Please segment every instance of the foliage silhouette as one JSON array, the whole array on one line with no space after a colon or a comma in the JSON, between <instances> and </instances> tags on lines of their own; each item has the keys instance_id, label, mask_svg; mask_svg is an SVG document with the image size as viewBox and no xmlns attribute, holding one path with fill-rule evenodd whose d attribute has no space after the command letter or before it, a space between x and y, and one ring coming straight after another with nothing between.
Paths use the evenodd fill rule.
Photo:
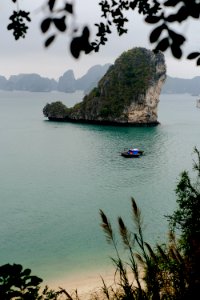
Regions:
<instances>
[{"instance_id":1,"label":"foliage silhouette","mask_svg":"<svg viewBox=\"0 0 200 300\"><path fill-rule=\"evenodd\" d=\"M16 40L18 40L20 37L25 38L26 32L27 34L28 27L26 23L26 22L30 22L31 20L29 16L29 14L31 13L27 12L21 10L17 10L19 11L13 11L13 13L9 18L11 22L8 24L7 29L9 30L13 30L13 34Z\"/></svg>"},{"instance_id":2,"label":"foliage silhouette","mask_svg":"<svg viewBox=\"0 0 200 300\"><path fill-rule=\"evenodd\" d=\"M0 267L0 299L3 300L62 300L60 299L67 300L73 300L72 296L65 290L61 288L59 291L52 290L47 287L41 288L42 279L36 276L31 275L31 269L23 269L22 265L18 264L6 264L1 266ZM75 292L76 296L76 300L80 300L79 299L78 295L76 290Z\"/></svg>"},{"instance_id":3,"label":"foliage silhouette","mask_svg":"<svg viewBox=\"0 0 200 300\"><path fill-rule=\"evenodd\" d=\"M199 241L199 247L200 245L200 153L195 146L194 151L197 157L197 161L194 161L193 168L197 174L196 181L193 183L187 171L182 172L181 177L176 189L178 208L169 218L171 230L175 231L177 228L181 233L181 243L185 253L191 255L194 250L193 247L193 239L197 239L197 241L194 241L195 243Z\"/></svg>"},{"instance_id":4,"label":"foliage silhouette","mask_svg":"<svg viewBox=\"0 0 200 300\"><path fill-rule=\"evenodd\" d=\"M180 59L183 54L183 46L186 41L186 37L178 33L172 28L172 24L177 22L180 24L191 19L199 19L200 13L200 5L199 1L193 0L168 0L164 1L152 0L128 0L124 1L118 0L99 0L98 4L102 13L101 17L102 21L93 25L97 27L96 37L94 41L89 41L90 31L87 25L80 30L77 26L71 29L69 25L69 19L74 17L74 3L63 0L61 6L57 9L58 0L46 0L45 5L48 10L48 16L44 18L41 24L41 30L43 34L53 29L55 32L46 39L44 44L46 48L52 43L59 32L69 32L71 40L70 45L71 54L76 58L78 58L82 50L86 55L92 51L98 52L101 46L105 44L108 40L108 35L112 34L112 27L115 26L118 34L120 36L128 32L126 27L128 20L125 14L128 11L133 11L137 10L139 14L143 15L146 23L154 26L149 38L151 43L155 44L154 51L165 51L171 48L171 53L175 58ZM29 15L30 13L18 8L10 17L11 22L8 26L8 30L13 30L15 39L24 38L27 32L28 27L26 23L31 21ZM196 58L196 64L200 66L200 51L195 50L186 57L190 60ZM18 4L16 0L11 1Z\"/></svg>"},{"instance_id":5,"label":"foliage silhouette","mask_svg":"<svg viewBox=\"0 0 200 300\"><path fill-rule=\"evenodd\" d=\"M35 276L30 275L32 270L28 269L24 269L24 271L22 265L16 264L11 265L9 264L5 264L0 267L0 299L8 300L9 299L14 299L16 296L16 299L31 299L39 299L38 297L38 293L40 286L39 286L42 281L43 280Z\"/></svg>"}]
</instances>

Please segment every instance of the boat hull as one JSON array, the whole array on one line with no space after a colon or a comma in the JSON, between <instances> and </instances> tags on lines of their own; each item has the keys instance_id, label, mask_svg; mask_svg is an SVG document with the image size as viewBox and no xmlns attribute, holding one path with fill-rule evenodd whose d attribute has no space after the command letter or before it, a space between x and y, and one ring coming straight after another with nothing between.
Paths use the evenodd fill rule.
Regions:
<instances>
[{"instance_id":1,"label":"boat hull","mask_svg":"<svg viewBox=\"0 0 200 300\"><path fill-rule=\"evenodd\" d=\"M126 152L122 152L121 155L122 156L128 158L139 158L141 155L141 153L134 154L130 154Z\"/></svg>"}]
</instances>

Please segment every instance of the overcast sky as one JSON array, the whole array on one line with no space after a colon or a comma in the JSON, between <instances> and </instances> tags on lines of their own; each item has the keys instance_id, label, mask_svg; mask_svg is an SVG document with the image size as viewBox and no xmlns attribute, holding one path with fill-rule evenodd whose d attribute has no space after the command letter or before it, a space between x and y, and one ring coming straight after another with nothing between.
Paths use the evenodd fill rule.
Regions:
<instances>
[{"instance_id":1,"label":"overcast sky","mask_svg":"<svg viewBox=\"0 0 200 300\"><path fill-rule=\"evenodd\" d=\"M20 8L31 11L32 22L27 37L18 41L15 41L11 32L6 29L9 21L8 19L13 9L16 9L16 5L10 0L0 0L0 6L1 22L0 33L1 39L0 74L8 78L12 75L23 73L37 73L45 77L58 79L66 70L73 69L76 79L86 73L89 68L96 64L114 63L115 59L124 51L139 46L153 49L153 45L149 44L148 37L152 27L144 23L142 17L132 12L128 28L129 32L120 38L115 33L111 35L108 44L102 47L99 52L88 55L81 54L80 58L77 60L72 57L69 51L69 38L66 33L59 36L54 43L54 44L45 49L43 45L47 35L42 34L40 30L40 25L41 21L45 16L45 11L40 9L45 0L19 0ZM78 26L88 25L94 33L96 28L93 24L100 20L100 9L98 5L99 0L74 0L76 17L75 21ZM167 69L167 74L174 77L189 78L196 76L200 76L200 67L196 66L194 61L189 61L185 59L179 60L173 59L169 51L165 54ZM199 22L185 23L178 29L180 33L185 33L190 42L185 49L185 56L189 51L198 50L199 40Z\"/></svg>"}]
</instances>

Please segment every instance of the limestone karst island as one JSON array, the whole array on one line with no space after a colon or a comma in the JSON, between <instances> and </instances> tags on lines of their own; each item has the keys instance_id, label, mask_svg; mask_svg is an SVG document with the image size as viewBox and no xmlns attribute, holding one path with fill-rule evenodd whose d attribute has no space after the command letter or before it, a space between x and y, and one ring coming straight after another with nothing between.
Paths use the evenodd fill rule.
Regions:
<instances>
[{"instance_id":1,"label":"limestone karst island","mask_svg":"<svg viewBox=\"0 0 200 300\"><path fill-rule=\"evenodd\" d=\"M116 59L114 65L110 66L108 70L98 83L97 87L93 88L91 92L84 97L82 101L71 108L67 107L59 101L46 105L43 109L44 116L48 117L49 121L81 122L107 124L132 125L144 125L151 126L159 124L157 115L157 111L161 89L166 78L166 68L164 56L161 52L155 53L144 48L137 47L122 53L120 57Z\"/></svg>"}]
</instances>

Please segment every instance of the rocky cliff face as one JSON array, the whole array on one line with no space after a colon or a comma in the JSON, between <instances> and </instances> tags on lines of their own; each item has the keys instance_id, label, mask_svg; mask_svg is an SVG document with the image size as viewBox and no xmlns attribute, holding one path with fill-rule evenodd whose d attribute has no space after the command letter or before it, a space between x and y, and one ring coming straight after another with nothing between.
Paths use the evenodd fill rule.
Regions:
<instances>
[{"instance_id":1,"label":"rocky cliff face","mask_svg":"<svg viewBox=\"0 0 200 300\"><path fill-rule=\"evenodd\" d=\"M156 123L158 118L157 111L161 90L166 78L166 68L163 55L160 53L156 55L152 54L152 59L154 60L155 66L155 72L156 72L154 76L150 82L145 94L140 96L143 98L139 101L143 103L141 104L136 104L138 103L133 101L127 110L128 120L128 122L133 123L137 122L138 123Z\"/></svg>"},{"instance_id":2,"label":"rocky cliff face","mask_svg":"<svg viewBox=\"0 0 200 300\"><path fill-rule=\"evenodd\" d=\"M158 123L157 118L157 110L160 92L166 76L166 68L164 59L164 55L160 52L156 54L153 52L144 48L134 48L122 54L109 69L102 79L98 82L98 87L93 89L89 94L84 97L83 101L71 109L68 118L74 121L101 122L108 123L139 124L145 124L154 125Z\"/></svg>"}]
</instances>

